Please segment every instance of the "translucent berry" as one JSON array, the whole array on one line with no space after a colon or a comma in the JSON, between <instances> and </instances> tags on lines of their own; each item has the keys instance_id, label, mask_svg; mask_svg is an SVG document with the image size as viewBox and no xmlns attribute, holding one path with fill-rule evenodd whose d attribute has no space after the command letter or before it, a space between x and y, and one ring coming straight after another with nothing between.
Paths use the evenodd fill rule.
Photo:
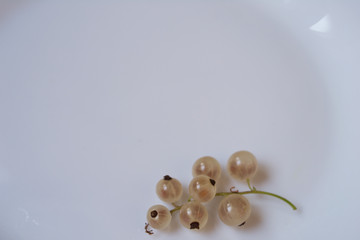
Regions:
<instances>
[{"instance_id":1,"label":"translucent berry","mask_svg":"<svg viewBox=\"0 0 360 240\"><path fill-rule=\"evenodd\" d=\"M221 221L227 225L232 226L239 226L241 225L247 220L251 213L251 207L249 202L244 196L236 194L232 194L224 198L220 203L218 209L218 214Z\"/></svg>"},{"instance_id":2,"label":"translucent berry","mask_svg":"<svg viewBox=\"0 0 360 240\"><path fill-rule=\"evenodd\" d=\"M247 151L240 151L233 154L232 154L228 161L227 168L228 171L231 176L232 177L238 180L244 180L252 178L255 174L257 169L257 161L254 155L251 153Z\"/></svg>"},{"instance_id":3,"label":"translucent berry","mask_svg":"<svg viewBox=\"0 0 360 240\"><path fill-rule=\"evenodd\" d=\"M208 218L208 214L207 210L200 202L194 201L193 202L189 202L183 205L180 210L180 214L179 215L181 224L185 227L189 229L193 229L197 230L201 229L206 225Z\"/></svg>"},{"instance_id":4,"label":"translucent berry","mask_svg":"<svg viewBox=\"0 0 360 240\"><path fill-rule=\"evenodd\" d=\"M161 205L155 205L151 207L150 207L147 213L147 220L150 226L155 229L163 229L167 227L170 223L172 218L170 211L165 206Z\"/></svg>"},{"instance_id":5,"label":"translucent berry","mask_svg":"<svg viewBox=\"0 0 360 240\"><path fill-rule=\"evenodd\" d=\"M169 203L173 203L177 201L181 198L183 191L181 183L176 179L172 178L168 175L167 175L157 183L156 188L156 192L159 198L163 201Z\"/></svg>"},{"instance_id":6,"label":"translucent berry","mask_svg":"<svg viewBox=\"0 0 360 240\"><path fill-rule=\"evenodd\" d=\"M204 175L199 175L201 176L194 177L190 183L189 186L189 193L192 198L197 201L202 202L207 202L211 200L215 197L216 191L216 181Z\"/></svg>"},{"instance_id":7,"label":"translucent berry","mask_svg":"<svg viewBox=\"0 0 360 240\"><path fill-rule=\"evenodd\" d=\"M209 156L205 156L198 159L194 164L192 169L192 173L193 177L195 177L201 175L205 175L217 181L218 181L221 175L221 167L218 161L214 158Z\"/></svg>"}]
</instances>

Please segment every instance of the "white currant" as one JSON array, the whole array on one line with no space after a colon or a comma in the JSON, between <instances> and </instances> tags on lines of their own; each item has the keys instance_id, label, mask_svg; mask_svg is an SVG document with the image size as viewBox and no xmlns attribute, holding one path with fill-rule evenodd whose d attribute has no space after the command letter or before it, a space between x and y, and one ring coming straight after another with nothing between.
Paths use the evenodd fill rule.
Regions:
<instances>
[{"instance_id":1,"label":"white currant","mask_svg":"<svg viewBox=\"0 0 360 240\"><path fill-rule=\"evenodd\" d=\"M249 202L244 196L237 194L233 194L224 198L220 203L218 209L218 215L222 222L230 226L241 226L249 217L251 213L251 207Z\"/></svg>"},{"instance_id":2,"label":"white currant","mask_svg":"<svg viewBox=\"0 0 360 240\"><path fill-rule=\"evenodd\" d=\"M217 181L220 179L221 173L221 167L218 161L214 158L209 156L205 156L198 159L193 165L192 169L192 173L193 177L195 177L201 175L205 175Z\"/></svg>"},{"instance_id":3,"label":"white currant","mask_svg":"<svg viewBox=\"0 0 360 240\"><path fill-rule=\"evenodd\" d=\"M227 168L228 171L231 176L232 177L238 180L246 180L251 178L255 175L257 168L257 161L254 155L251 153L247 151L240 151L233 154L232 154L228 161Z\"/></svg>"},{"instance_id":4,"label":"white currant","mask_svg":"<svg viewBox=\"0 0 360 240\"><path fill-rule=\"evenodd\" d=\"M189 193L192 198L200 202L207 202L211 200L215 197L216 191L216 181L204 175L199 175L201 176L194 177L190 183L189 186Z\"/></svg>"},{"instance_id":5,"label":"white currant","mask_svg":"<svg viewBox=\"0 0 360 240\"><path fill-rule=\"evenodd\" d=\"M194 201L193 202L189 202L183 205L180 210L180 214L179 215L181 224L185 227L189 229L196 229L198 230L203 228L206 224L208 220L208 213L206 208L200 202Z\"/></svg>"},{"instance_id":6,"label":"white currant","mask_svg":"<svg viewBox=\"0 0 360 240\"><path fill-rule=\"evenodd\" d=\"M163 201L169 203L173 203L177 201L181 198L183 191L182 185L181 184L177 179L173 178L168 175L167 175L157 183L156 188L156 192L159 198Z\"/></svg>"},{"instance_id":7,"label":"white currant","mask_svg":"<svg viewBox=\"0 0 360 240\"><path fill-rule=\"evenodd\" d=\"M150 226L155 229L163 229L167 227L170 224L172 217L170 212L169 209L162 205L155 205L151 207L150 207L147 213L147 220Z\"/></svg>"}]
</instances>

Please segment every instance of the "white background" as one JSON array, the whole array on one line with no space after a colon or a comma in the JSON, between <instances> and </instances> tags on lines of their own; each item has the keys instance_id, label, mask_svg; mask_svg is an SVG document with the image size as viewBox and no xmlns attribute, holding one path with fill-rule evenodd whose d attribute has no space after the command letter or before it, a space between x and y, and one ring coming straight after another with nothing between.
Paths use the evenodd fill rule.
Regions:
<instances>
[{"instance_id":1,"label":"white background","mask_svg":"<svg viewBox=\"0 0 360 240\"><path fill-rule=\"evenodd\" d=\"M299 239L355 239L358 234L359 194L359 115L360 5L355 1L314 1L281 0L273 1L134 1L75 1L68 3L37 1L2 1L0 7L0 240L121 239ZM253 208L252 216L244 227L237 229L223 225L216 215L217 198L207 205L210 220L203 231L193 232L181 227L176 213L169 228L150 237L143 232L147 209L152 205L161 203L155 193L155 185L162 176L168 174L180 180L186 190L191 178L191 168L194 161L204 155L215 156L224 168L229 157L234 151L249 149L259 160L259 171L253 182L258 189L272 191L289 198L300 208L296 212L279 200L270 197L248 196ZM226 190L233 185L245 191L247 185L231 180L224 171L218 191Z\"/></svg>"}]
</instances>

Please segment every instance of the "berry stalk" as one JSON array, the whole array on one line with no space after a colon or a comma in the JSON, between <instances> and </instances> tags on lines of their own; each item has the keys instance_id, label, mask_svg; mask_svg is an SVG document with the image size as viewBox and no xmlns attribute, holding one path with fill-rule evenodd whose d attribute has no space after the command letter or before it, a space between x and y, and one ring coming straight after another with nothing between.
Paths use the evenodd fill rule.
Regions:
<instances>
[{"instance_id":1,"label":"berry stalk","mask_svg":"<svg viewBox=\"0 0 360 240\"><path fill-rule=\"evenodd\" d=\"M180 206L177 206L174 208L170 210L171 215L172 214L177 211L180 210L183 205L178 205Z\"/></svg>"}]
</instances>

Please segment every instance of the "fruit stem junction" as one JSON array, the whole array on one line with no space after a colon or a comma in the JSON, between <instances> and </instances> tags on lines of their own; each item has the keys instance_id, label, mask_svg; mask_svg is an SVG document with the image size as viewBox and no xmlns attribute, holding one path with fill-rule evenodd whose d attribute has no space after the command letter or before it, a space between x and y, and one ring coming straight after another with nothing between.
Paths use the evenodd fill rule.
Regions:
<instances>
[{"instance_id":1,"label":"fruit stem junction","mask_svg":"<svg viewBox=\"0 0 360 240\"><path fill-rule=\"evenodd\" d=\"M172 214L177 211L181 209L182 205L178 205L180 206L177 206L174 208L170 210L171 215Z\"/></svg>"},{"instance_id":2,"label":"fruit stem junction","mask_svg":"<svg viewBox=\"0 0 360 240\"><path fill-rule=\"evenodd\" d=\"M246 179L248 186L251 191L256 191L256 188L253 186L251 186L250 181L249 179Z\"/></svg>"}]
</instances>

